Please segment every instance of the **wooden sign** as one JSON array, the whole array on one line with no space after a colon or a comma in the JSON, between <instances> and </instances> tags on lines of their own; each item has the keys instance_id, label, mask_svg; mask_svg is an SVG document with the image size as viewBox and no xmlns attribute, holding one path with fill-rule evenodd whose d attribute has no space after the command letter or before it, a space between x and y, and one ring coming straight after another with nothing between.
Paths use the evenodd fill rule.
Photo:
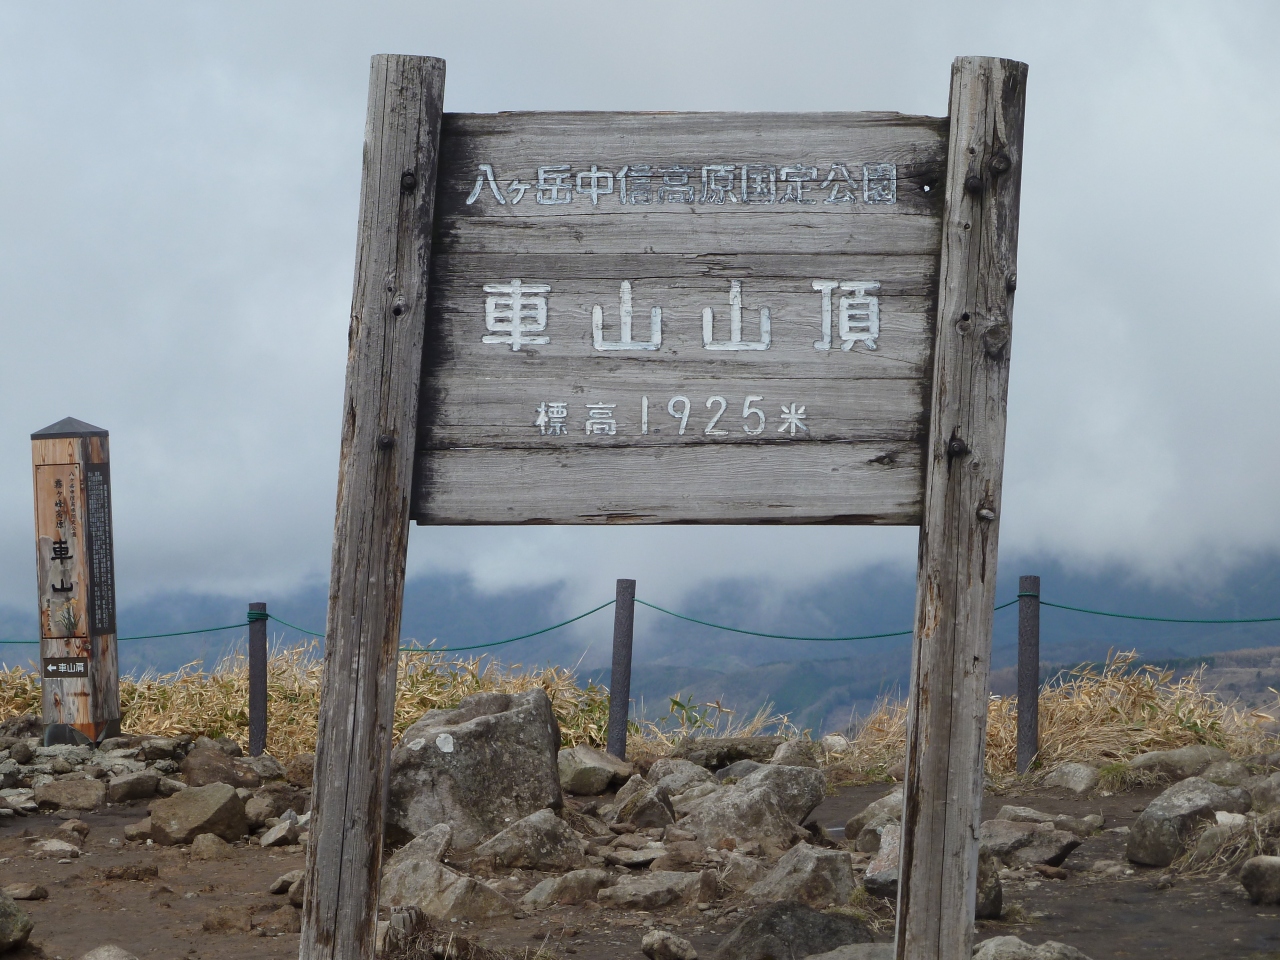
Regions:
<instances>
[{"instance_id":1,"label":"wooden sign","mask_svg":"<svg viewBox=\"0 0 1280 960\"><path fill-rule=\"evenodd\" d=\"M921 530L896 938L898 960L967 960L971 955L1021 177L1026 65L996 58L958 58L953 65L948 118L883 114L442 114L444 63L431 58L379 56L371 75L327 634L301 958L372 958L408 523L813 522L918 524Z\"/></svg>"},{"instance_id":2,"label":"wooden sign","mask_svg":"<svg viewBox=\"0 0 1280 960\"><path fill-rule=\"evenodd\" d=\"M947 140L947 120L887 114L518 114L444 115L413 514L420 523L605 522L919 522L924 486L922 450L927 428Z\"/></svg>"},{"instance_id":3,"label":"wooden sign","mask_svg":"<svg viewBox=\"0 0 1280 960\"><path fill-rule=\"evenodd\" d=\"M38 592L41 632L43 722L70 724L94 740L119 731L118 670L108 437L108 432L71 417L31 434L34 479Z\"/></svg>"}]
</instances>

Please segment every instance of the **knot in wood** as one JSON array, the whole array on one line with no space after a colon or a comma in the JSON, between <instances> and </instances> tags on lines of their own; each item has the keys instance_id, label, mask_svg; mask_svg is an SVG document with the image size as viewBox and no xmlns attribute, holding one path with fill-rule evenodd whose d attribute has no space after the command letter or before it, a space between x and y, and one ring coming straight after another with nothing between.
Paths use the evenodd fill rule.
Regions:
<instances>
[{"instance_id":1,"label":"knot in wood","mask_svg":"<svg viewBox=\"0 0 1280 960\"><path fill-rule=\"evenodd\" d=\"M981 177L971 174L965 178L964 185L965 191L976 196L983 192L983 183Z\"/></svg>"},{"instance_id":2,"label":"knot in wood","mask_svg":"<svg viewBox=\"0 0 1280 960\"><path fill-rule=\"evenodd\" d=\"M981 520L989 522L994 520L996 516L995 510L987 506L982 506L977 511L977 517Z\"/></svg>"},{"instance_id":3,"label":"knot in wood","mask_svg":"<svg viewBox=\"0 0 1280 960\"><path fill-rule=\"evenodd\" d=\"M988 165L989 169L994 175L998 176L1007 172L1012 168L1012 162L1008 155L1004 151L1000 151L991 158Z\"/></svg>"},{"instance_id":4,"label":"knot in wood","mask_svg":"<svg viewBox=\"0 0 1280 960\"><path fill-rule=\"evenodd\" d=\"M417 177L414 171L410 170L404 172L401 177L400 184L401 192L407 194L413 193L416 189L417 185Z\"/></svg>"},{"instance_id":5,"label":"knot in wood","mask_svg":"<svg viewBox=\"0 0 1280 960\"><path fill-rule=\"evenodd\" d=\"M992 359L1000 359L1004 354L1010 339L1010 331L1009 324L1005 321L1001 320L990 325L983 333L983 342L986 354Z\"/></svg>"},{"instance_id":6,"label":"knot in wood","mask_svg":"<svg viewBox=\"0 0 1280 960\"><path fill-rule=\"evenodd\" d=\"M1016 292L1017 282L1017 277L1016 270L1008 274L1006 278L1005 285L1006 292L1011 293Z\"/></svg>"}]
</instances>

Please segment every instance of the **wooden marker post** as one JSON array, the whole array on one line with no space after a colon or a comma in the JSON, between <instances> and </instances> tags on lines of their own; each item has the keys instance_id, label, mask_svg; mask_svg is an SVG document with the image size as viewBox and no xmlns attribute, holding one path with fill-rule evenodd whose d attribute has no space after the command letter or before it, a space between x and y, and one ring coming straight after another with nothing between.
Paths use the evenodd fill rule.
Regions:
<instances>
[{"instance_id":1,"label":"wooden marker post","mask_svg":"<svg viewBox=\"0 0 1280 960\"><path fill-rule=\"evenodd\" d=\"M625 761L627 741L627 724L629 712L633 641L636 580L618 579L616 585L616 594L612 662L610 678L610 704L607 752Z\"/></svg>"},{"instance_id":2,"label":"wooden marker post","mask_svg":"<svg viewBox=\"0 0 1280 960\"><path fill-rule=\"evenodd\" d=\"M69 417L31 434L41 637L42 717L44 724L69 724L95 741L119 733L120 723L108 431Z\"/></svg>"},{"instance_id":3,"label":"wooden marker post","mask_svg":"<svg viewBox=\"0 0 1280 960\"><path fill-rule=\"evenodd\" d=\"M920 536L915 638L909 712L896 945L898 960L968 960L973 938L989 672L1004 451L1012 308L1015 285L1026 73L1026 64L993 58L957 58L952 68L949 141L924 511Z\"/></svg>"},{"instance_id":4,"label":"wooden marker post","mask_svg":"<svg viewBox=\"0 0 1280 960\"><path fill-rule=\"evenodd\" d=\"M249 752L251 756L260 756L265 750L267 727L267 604L260 602L249 604L248 614L249 634Z\"/></svg>"},{"instance_id":5,"label":"wooden marker post","mask_svg":"<svg viewBox=\"0 0 1280 960\"><path fill-rule=\"evenodd\" d=\"M323 685L314 776L313 814L300 947L301 960L372 960L382 857L384 807L387 791L421 368L444 82L444 61L435 58L381 55L372 59L341 447Z\"/></svg>"}]
</instances>

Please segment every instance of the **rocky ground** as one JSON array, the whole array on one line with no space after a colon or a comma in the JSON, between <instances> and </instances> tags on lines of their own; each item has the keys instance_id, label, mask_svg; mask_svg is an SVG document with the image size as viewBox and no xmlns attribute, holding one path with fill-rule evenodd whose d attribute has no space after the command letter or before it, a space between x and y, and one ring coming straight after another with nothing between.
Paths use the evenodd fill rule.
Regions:
<instances>
[{"instance_id":1,"label":"rocky ground","mask_svg":"<svg viewBox=\"0 0 1280 960\"><path fill-rule=\"evenodd\" d=\"M845 960L880 958L891 935L900 793L887 783L829 789L819 766L823 745L772 739L691 742L674 756L634 768L584 747L559 751L559 733L544 694L482 695L452 711L434 711L405 733L394 754L379 942L388 958L431 956L430 943L473 941L495 952L475 958L547 957L755 960L769 955ZM120 738L101 747L50 747L0 730L0 951L14 958L292 957L297 955L301 871L307 837L310 769L305 755L286 765L268 758L243 758L234 744L187 738ZM1121 777L1076 764L985 799L977 932L982 960L1077 960L1081 957L1280 958L1280 858L1266 856L1280 832L1280 757L1230 758L1210 748L1192 747L1138 758Z\"/></svg>"}]
</instances>

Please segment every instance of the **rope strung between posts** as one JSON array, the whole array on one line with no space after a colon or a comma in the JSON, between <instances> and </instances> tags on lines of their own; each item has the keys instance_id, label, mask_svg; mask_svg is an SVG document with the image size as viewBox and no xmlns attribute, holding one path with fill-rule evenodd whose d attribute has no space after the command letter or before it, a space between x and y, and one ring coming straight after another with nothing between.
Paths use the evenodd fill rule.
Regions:
<instances>
[{"instance_id":1,"label":"rope strung between posts","mask_svg":"<svg viewBox=\"0 0 1280 960\"><path fill-rule=\"evenodd\" d=\"M544 634L568 625L584 618L614 604L617 600L611 600L584 613L552 626L530 633L504 640L481 644L460 647L442 648L400 647L399 652L451 652L485 648L502 645Z\"/></svg>"},{"instance_id":2,"label":"rope strung between posts","mask_svg":"<svg viewBox=\"0 0 1280 960\"><path fill-rule=\"evenodd\" d=\"M1106 617L1151 622L1201 624L1242 624L1280 622L1280 617L1248 618L1174 618L1127 614L1102 611L1054 603L1040 599L1040 605L1068 611ZM1033 593L1019 593L1017 597L1039 597Z\"/></svg>"}]
</instances>

